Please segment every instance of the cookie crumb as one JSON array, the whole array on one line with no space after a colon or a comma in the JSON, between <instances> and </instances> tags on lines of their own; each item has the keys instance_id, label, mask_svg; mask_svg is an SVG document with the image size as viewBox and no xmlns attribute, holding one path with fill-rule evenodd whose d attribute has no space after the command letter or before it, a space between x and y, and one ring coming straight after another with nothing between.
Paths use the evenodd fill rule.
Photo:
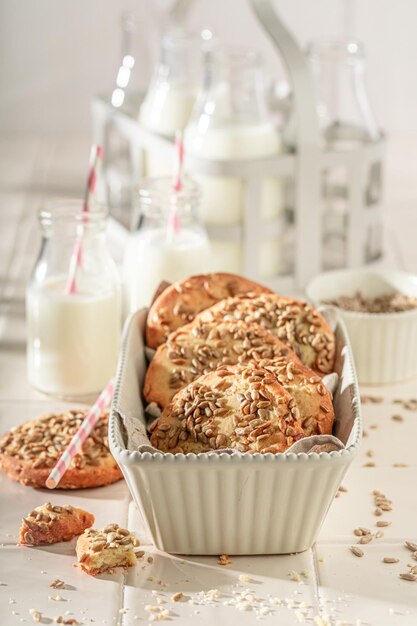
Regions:
<instances>
[{"instance_id":1,"label":"cookie crumb","mask_svg":"<svg viewBox=\"0 0 417 626\"><path fill-rule=\"evenodd\" d=\"M171 596L171 600L174 602L178 602L184 598L184 594L181 592L177 592Z\"/></svg>"},{"instance_id":2,"label":"cookie crumb","mask_svg":"<svg viewBox=\"0 0 417 626\"><path fill-rule=\"evenodd\" d=\"M223 566L225 566L231 564L232 562L228 555L227 554L223 554L218 557L218 563Z\"/></svg>"}]
</instances>

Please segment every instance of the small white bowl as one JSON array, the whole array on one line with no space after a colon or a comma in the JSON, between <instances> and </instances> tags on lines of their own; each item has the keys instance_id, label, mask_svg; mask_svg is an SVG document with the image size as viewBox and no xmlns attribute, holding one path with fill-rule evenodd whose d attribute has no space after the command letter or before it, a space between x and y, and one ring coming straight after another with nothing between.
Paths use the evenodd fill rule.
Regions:
<instances>
[{"instance_id":1,"label":"small white bowl","mask_svg":"<svg viewBox=\"0 0 417 626\"><path fill-rule=\"evenodd\" d=\"M363 384L383 384L401 381L417 375L417 309L394 313L362 313L337 308L338 313L345 323L350 337L359 382ZM307 298L316 306L322 305L323 301L337 298L341 296L353 296L359 291L366 297L375 297L396 291L412 297L417 297L417 276L403 272L378 269L351 269L324 273L311 280L306 289Z\"/></svg>"}]
</instances>

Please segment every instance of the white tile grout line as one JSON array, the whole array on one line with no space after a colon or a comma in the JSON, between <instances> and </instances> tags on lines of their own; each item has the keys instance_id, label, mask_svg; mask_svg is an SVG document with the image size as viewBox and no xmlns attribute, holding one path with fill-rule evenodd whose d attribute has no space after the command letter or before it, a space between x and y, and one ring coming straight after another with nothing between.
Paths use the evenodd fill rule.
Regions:
<instances>
[{"instance_id":1,"label":"white tile grout line","mask_svg":"<svg viewBox=\"0 0 417 626\"><path fill-rule=\"evenodd\" d=\"M326 613L325 602L321 594L320 590L321 586L320 575L320 569L318 560L318 556L316 550L317 543L314 543L311 549L312 555L314 578L313 584L314 590L314 594L317 602L318 612L320 617L323 618Z\"/></svg>"}]
</instances>

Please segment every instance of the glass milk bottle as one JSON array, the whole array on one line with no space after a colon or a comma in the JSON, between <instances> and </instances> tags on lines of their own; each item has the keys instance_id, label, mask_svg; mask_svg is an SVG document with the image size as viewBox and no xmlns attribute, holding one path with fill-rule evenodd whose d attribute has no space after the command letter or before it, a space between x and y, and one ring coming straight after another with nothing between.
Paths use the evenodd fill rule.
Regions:
<instances>
[{"instance_id":1,"label":"glass milk bottle","mask_svg":"<svg viewBox=\"0 0 417 626\"><path fill-rule=\"evenodd\" d=\"M334 41L318 40L308 45L307 54L313 78L317 101L317 110L321 135L322 146L341 153L375 142L381 138L381 133L369 101L365 81L365 63L363 45L356 41ZM324 259L326 268L343 267L346 263L348 208L348 169L342 165L323 170L324 216ZM364 198L369 206L379 201L381 193L381 163L374 163L369 166L363 192ZM382 221L377 220L368 227L366 246L367 261L376 260L382 254Z\"/></svg>"},{"instance_id":2,"label":"glass milk bottle","mask_svg":"<svg viewBox=\"0 0 417 626\"><path fill-rule=\"evenodd\" d=\"M258 54L253 52L233 52L215 51L206 55L206 66L204 88L200 94L191 120L185 130L184 142L187 155L223 161L277 156L281 150L281 141L267 104L267 94L262 60ZM239 240L233 242L222 239L222 227L242 227L244 211L244 182L237 177L200 175L195 177L202 189L201 215L206 224L212 227L210 235L217 270L242 272L243 247ZM261 221L275 218L283 212L282 185L279 177L265 177L261 183L260 204L256 207ZM253 261L258 264L257 271L265 278L279 274L281 265L279 238L273 237L262 241L260 258Z\"/></svg>"},{"instance_id":3,"label":"glass milk bottle","mask_svg":"<svg viewBox=\"0 0 417 626\"><path fill-rule=\"evenodd\" d=\"M139 32L139 26L145 15L145 7L141 1L139 8L139 13L126 12L121 15L121 53L118 58L116 75L109 101L115 111L122 111L130 115L136 115L141 92L148 81L146 69L149 62L148 41ZM122 135L115 121L115 116L108 117L105 129L103 174L106 185L105 189L107 202L111 215L126 226L130 225L133 202L133 193L134 183L130 144L128 139Z\"/></svg>"},{"instance_id":4,"label":"glass milk bottle","mask_svg":"<svg viewBox=\"0 0 417 626\"><path fill-rule=\"evenodd\" d=\"M97 207L87 213L82 211L82 202L70 201L54 201L40 210L39 217L42 233L42 246L26 293L27 329L27 357L29 382L38 390L64 399L78 400L87 399L101 391L115 371L119 347L121 325L120 290L116 268L105 244L106 208ZM70 294L67 286L70 265L73 259L76 242L80 244L79 261L75 275L75 290Z\"/></svg>"},{"instance_id":5,"label":"glass milk bottle","mask_svg":"<svg viewBox=\"0 0 417 626\"><path fill-rule=\"evenodd\" d=\"M189 35L181 31L175 30L164 35L161 43L160 58L153 77L139 111L139 121L147 129L169 138L173 138L177 130L183 130L189 119L194 105L198 87L199 73L201 69L201 39L194 35ZM147 151L145 157L145 167L147 176L165 176L171 174L172 162L170 156L165 157L157 152Z\"/></svg>"},{"instance_id":6,"label":"glass milk bottle","mask_svg":"<svg viewBox=\"0 0 417 626\"><path fill-rule=\"evenodd\" d=\"M197 211L200 198L199 188L189 179L183 179L181 190L174 192L172 186L172 178L147 179L142 183L139 194L140 210L139 230L130 234L130 239L126 249L123 267L123 277L126 313L132 312L142 307L149 306L161 281L173 282L184 279L191 275L209 272L212 268L211 248L204 228L199 220Z\"/></svg>"}]
</instances>

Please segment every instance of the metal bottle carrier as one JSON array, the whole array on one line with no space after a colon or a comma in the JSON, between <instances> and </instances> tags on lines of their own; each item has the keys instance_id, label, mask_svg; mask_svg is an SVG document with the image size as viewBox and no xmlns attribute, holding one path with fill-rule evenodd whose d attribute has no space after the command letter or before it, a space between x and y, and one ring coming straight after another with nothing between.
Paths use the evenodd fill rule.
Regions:
<instances>
[{"instance_id":1,"label":"metal bottle carrier","mask_svg":"<svg viewBox=\"0 0 417 626\"><path fill-rule=\"evenodd\" d=\"M206 225L209 235L214 235L221 231L223 240L242 241L244 250L242 274L266 284L275 290L289 292L302 289L310 279L323 270L323 229L322 224L323 200L321 188L323 171L341 166L347 171L347 185L344 191L347 205L346 250L346 267L359 267L367 262L366 239L369 228L381 221L381 199L380 194L370 203L365 191L371 170L383 173L384 139L342 151L321 148L313 85L307 61L299 45L278 16L270 0L249 0L255 14L273 41L285 63L291 83L296 127L295 146L293 152L285 152L275 157L226 161L185 156L185 170L191 175L236 176L244 182L244 212L242 225ZM257 270L260 246L265 238L281 236L287 226L285 215L263 221L258 214L262 180L266 177L274 175L293 179L294 263L292 272L266 279L258 275ZM119 133L129 141L133 183L144 175L144 151L156 151L161 155L174 158L174 145L172 141L144 128L130 112L114 108L106 99L96 97L92 103L94 141L99 144L104 142L106 125L111 121ZM190 0L178 0L172 11L178 19L183 20L191 3Z\"/></svg>"}]
</instances>

